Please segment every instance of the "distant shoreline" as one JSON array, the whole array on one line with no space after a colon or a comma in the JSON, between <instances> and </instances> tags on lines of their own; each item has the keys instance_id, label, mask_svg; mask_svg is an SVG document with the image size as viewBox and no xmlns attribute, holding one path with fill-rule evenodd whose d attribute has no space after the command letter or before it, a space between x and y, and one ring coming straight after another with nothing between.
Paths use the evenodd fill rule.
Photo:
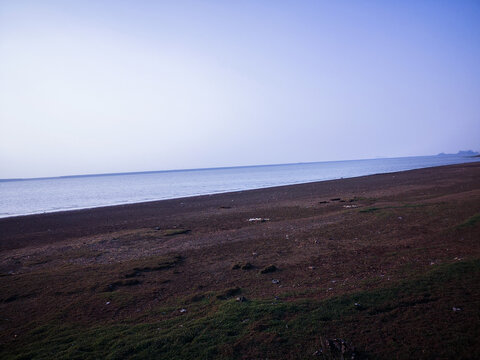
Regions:
<instances>
[{"instance_id":1,"label":"distant shoreline","mask_svg":"<svg viewBox=\"0 0 480 360\"><path fill-rule=\"evenodd\" d=\"M82 209L62 210L37 214L22 215L0 218L0 249L8 243L8 239L13 235L22 237L30 232L26 229L34 229L35 236L39 236L43 238L42 231L47 231L48 238L57 239L57 236L63 237L67 234L78 236L87 235L98 232L100 228L116 228L120 226L124 228L136 227L155 217L175 214L179 215L193 211L204 211L212 208L216 210L226 202L247 203L251 205L264 203L270 199L283 199L279 194L289 194L284 196L293 200L299 197L304 199L306 195L319 189L323 190L338 188L342 191L353 188L361 189L363 185L371 188L373 184L379 182L384 185L389 184L391 179L397 179L398 176L428 179L429 174L438 174L440 170L459 169L471 166L476 167L480 166L480 162L471 162L458 164L368 175L348 178L303 183L229 192L141 202L96 207ZM59 230L58 235L53 229ZM29 241L28 237L23 241ZM19 234L19 229L23 230ZM394 186L393 182L390 186Z\"/></svg>"},{"instance_id":2,"label":"distant shoreline","mask_svg":"<svg viewBox=\"0 0 480 360\"><path fill-rule=\"evenodd\" d=\"M414 156L392 157L380 157L360 159L337 160L319 161L296 162L288 163L262 164L250 165L227 166L196 168L173 169L165 170L154 170L125 172L104 173L90 174L66 175L52 176L35 177L15 178L0 178L0 182L8 182L23 181L40 180L57 179L80 178L112 176L132 175L147 174L183 172L216 170L237 169L247 168L272 167L305 164L305 165L312 164L332 163L341 162L352 162L361 161L382 160L410 158L448 157L457 157L459 156L467 158L476 157L480 157L480 154L476 155L449 154L441 153L436 155L422 155Z\"/></svg>"},{"instance_id":3,"label":"distant shoreline","mask_svg":"<svg viewBox=\"0 0 480 360\"><path fill-rule=\"evenodd\" d=\"M394 173L399 171L394 171L390 172L382 172L349 177L341 177L323 180L305 181L294 182L271 186L262 187L255 187L239 190L230 191L230 190L225 191L221 190L203 193L199 193L185 196L179 196L153 199L142 201L129 201L98 205L99 206L70 207L37 211L22 214L6 215L0 215L0 220L28 216L52 214L104 208L108 208L120 206L124 206L146 204L169 200L187 199L199 197L233 193L238 192L267 189L286 186L291 186L344 179L351 179L360 178L364 176L368 176ZM28 181L53 179L94 177L109 176L136 175L171 172L194 171L199 170L203 171L214 170L242 168L254 168L263 167L263 165L257 166L248 166L221 168L190 169L186 170L162 171L131 173L106 174L94 175L85 175L54 178L24 179L20 181ZM270 167L294 165L297 164L275 164L273 165L266 165ZM425 169L439 166L426 166L419 168L412 169L412 170ZM351 161L354 162L363 160L345 160L345 162ZM324 162L304 163L307 164L315 164ZM391 158L394 159L404 159L402 158ZM450 165L440 165L443 166L452 166ZM400 170L403 171L412 171L410 170ZM414 158L422 158L420 157L411 157ZM378 159L370 159L373 160L380 160ZM470 163L465 161L465 164ZM448 154L444 156L450 156Z\"/></svg>"}]
</instances>

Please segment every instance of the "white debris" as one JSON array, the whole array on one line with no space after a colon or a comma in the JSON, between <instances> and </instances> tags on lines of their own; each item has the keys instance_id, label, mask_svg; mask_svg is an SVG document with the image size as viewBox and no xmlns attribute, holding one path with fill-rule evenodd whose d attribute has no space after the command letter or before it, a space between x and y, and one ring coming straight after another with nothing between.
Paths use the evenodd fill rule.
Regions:
<instances>
[{"instance_id":1,"label":"white debris","mask_svg":"<svg viewBox=\"0 0 480 360\"><path fill-rule=\"evenodd\" d=\"M455 312L461 311L463 309L455 307L454 307L451 309Z\"/></svg>"},{"instance_id":2,"label":"white debris","mask_svg":"<svg viewBox=\"0 0 480 360\"><path fill-rule=\"evenodd\" d=\"M278 284L281 282L277 279L273 279L272 282L274 284Z\"/></svg>"},{"instance_id":3,"label":"white debris","mask_svg":"<svg viewBox=\"0 0 480 360\"><path fill-rule=\"evenodd\" d=\"M270 221L270 219L268 218L251 218L247 220L250 222L263 222Z\"/></svg>"},{"instance_id":4,"label":"white debris","mask_svg":"<svg viewBox=\"0 0 480 360\"><path fill-rule=\"evenodd\" d=\"M184 308L183 308L179 310L181 312L179 313L184 313L188 311Z\"/></svg>"},{"instance_id":5,"label":"white debris","mask_svg":"<svg viewBox=\"0 0 480 360\"><path fill-rule=\"evenodd\" d=\"M108 301L104 304L109 305L110 303L110 301Z\"/></svg>"}]
</instances>

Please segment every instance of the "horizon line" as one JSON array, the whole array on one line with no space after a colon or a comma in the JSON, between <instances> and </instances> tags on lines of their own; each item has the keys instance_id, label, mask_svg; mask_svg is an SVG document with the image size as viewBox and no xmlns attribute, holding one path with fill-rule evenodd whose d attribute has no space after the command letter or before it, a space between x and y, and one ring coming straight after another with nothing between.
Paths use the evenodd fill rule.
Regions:
<instances>
[{"instance_id":1,"label":"horizon line","mask_svg":"<svg viewBox=\"0 0 480 360\"><path fill-rule=\"evenodd\" d=\"M22 181L37 180L59 179L66 178L91 177L106 176L136 175L141 174L146 174L170 172L177 172L200 171L212 170L229 169L240 168L261 167L293 165L304 164L310 164L336 162L357 161L369 160L388 159L408 158L415 157L446 156L451 155L459 155L463 152L472 152L479 155L479 152L470 150L461 150L456 153L439 153L435 155L423 155L384 157L380 156L372 158L348 159L338 160L316 161L284 163L264 164L229 166L208 167L200 168L187 168L179 169L157 170L133 171L106 173L95 173L70 175L50 176L35 177L15 178L1 178L0 182Z\"/></svg>"}]
</instances>

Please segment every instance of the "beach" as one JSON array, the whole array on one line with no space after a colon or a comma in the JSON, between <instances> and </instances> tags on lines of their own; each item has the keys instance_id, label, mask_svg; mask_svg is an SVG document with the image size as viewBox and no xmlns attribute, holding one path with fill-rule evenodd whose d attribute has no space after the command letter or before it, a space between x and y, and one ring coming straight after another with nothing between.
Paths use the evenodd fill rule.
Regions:
<instances>
[{"instance_id":1,"label":"beach","mask_svg":"<svg viewBox=\"0 0 480 360\"><path fill-rule=\"evenodd\" d=\"M323 355L326 359L353 356L357 358L472 358L480 349L480 163L469 163L303 184L141 203L0 219L0 355L4 358L74 358L218 358L249 359L270 358L303 359Z\"/></svg>"}]
</instances>

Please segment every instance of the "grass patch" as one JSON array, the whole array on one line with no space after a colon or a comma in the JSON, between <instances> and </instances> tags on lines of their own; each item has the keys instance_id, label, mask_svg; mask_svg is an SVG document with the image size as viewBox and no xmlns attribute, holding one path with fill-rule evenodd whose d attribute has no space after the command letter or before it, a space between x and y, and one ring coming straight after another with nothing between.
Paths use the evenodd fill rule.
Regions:
<instances>
[{"instance_id":1,"label":"grass patch","mask_svg":"<svg viewBox=\"0 0 480 360\"><path fill-rule=\"evenodd\" d=\"M254 300L247 302L237 302L233 299L225 300L212 299L200 301L198 307L191 308L184 314L148 323L101 324L88 327L76 324L52 323L42 325L18 338L14 343L0 345L0 358L5 359L220 359L261 358L303 359L308 358L321 347L320 340L323 336L343 337L361 349L370 346L371 357L389 358L388 354L400 358L415 358L415 340L419 339L418 353L424 358L463 358L474 357L470 350L478 341L480 326L475 320L478 315L478 287L480 275L480 259L439 266L425 275L386 288L335 297L325 300L304 300L280 301ZM469 331L464 331L465 320L442 303L443 297L461 294L466 288L471 293L464 298L472 300L471 308L475 310L473 324ZM407 339L397 343L385 336L382 327L389 326L393 321L396 336ZM420 307L428 302L428 311L439 310L424 322L426 309ZM419 317L405 321L406 314ZM375 344L375 333L379 339ZM436 326L431 324L439 320Z\"/></svg>"},{"instance_id":2,"label":"grass patch","mask_svg":"<svg viewBox=\"0 0 480 360\"><path fill-rule=\"evenodd\" d=\"M466 220L462 223L456 226L456 229L461 229L474 226L478 223L480 222L480 213L479 213L472 216Z\"/></svg>"},{"instance_id":3,"label":"grass patch","mask_svg":"<svg viewBox=\"0 0 480 360\"><path fill-rule=\"evenodd\" d=\"M182 234L186 234L191 232L191 230L187 229L165 229L167 230L163 230L162 233L163 236L173 236Z\"/></svg>"}]
</instances>

